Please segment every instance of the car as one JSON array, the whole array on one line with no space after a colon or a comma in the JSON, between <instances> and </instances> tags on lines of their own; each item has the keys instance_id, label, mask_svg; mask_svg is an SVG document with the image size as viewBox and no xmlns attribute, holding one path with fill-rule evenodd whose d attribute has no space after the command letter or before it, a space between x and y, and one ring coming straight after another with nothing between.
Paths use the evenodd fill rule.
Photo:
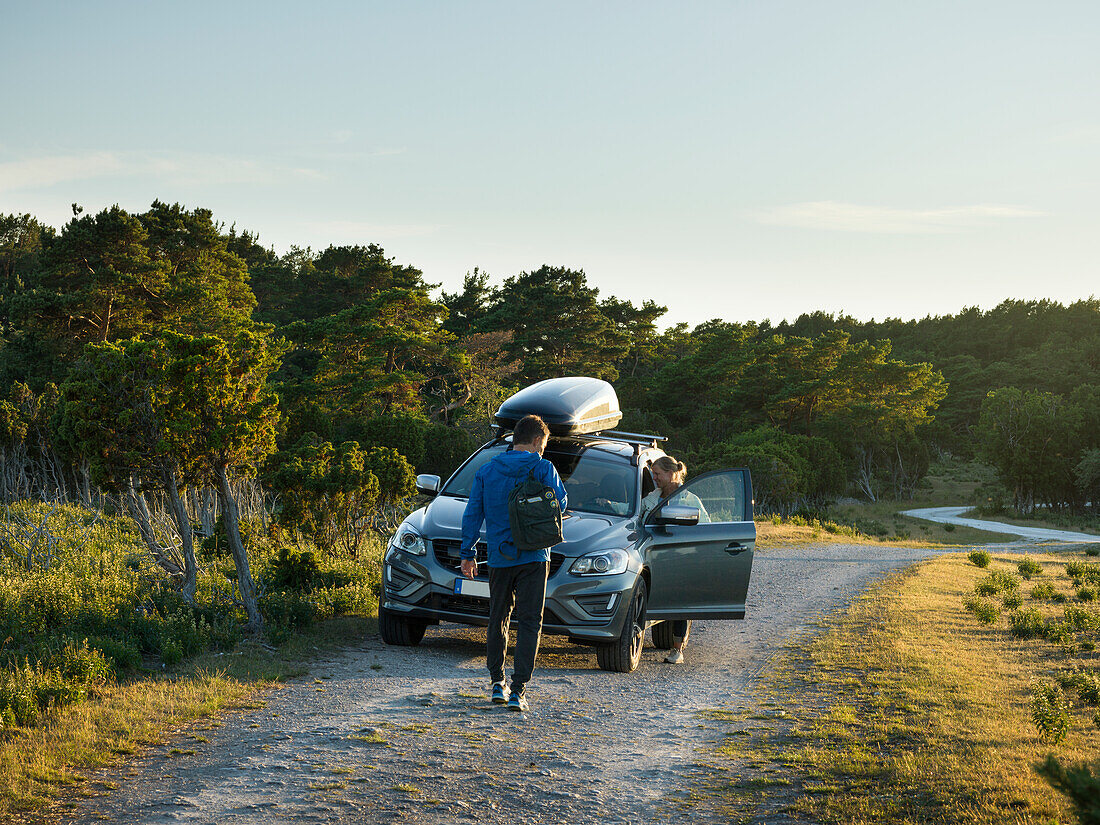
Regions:
<instances>
[{"instance_id":1,"label":"car","mask_svg":"<svg viewBox=\"0 0 1100 825\"><path fill-rule=\"evenodd\" d=\"M689 479L683 487L698 497L705 512L702 519L699 508L661 502L641 518L641 501L655 486L647 465L663 455L663 437L614 430L622 416L614 390L606 381L585 377L567 377L538 382L508 398L495 415L496 436L470 456L445 482L435 475L418 475L417 488L431 500L402 521L385 550L379 615L380 635L387 645L419 645L428 626L446 622L477 626L488 625L488 585L484 533L476 548L480 576L472 581L460 573L461 520L477 469L511 446L511 429L524 414L540 414L551 429L544 456L554 464L568 492L568 507L563 520L563 541L552 548L544 611L543 633L567 635L574 642L595 646L599 667L616 672L632 672L639 664L646 628L652 626L656 646L672 647L671 619L743 619L756 536L750 473L746 468L723 469Z\"/></svg>"}]
</instances>

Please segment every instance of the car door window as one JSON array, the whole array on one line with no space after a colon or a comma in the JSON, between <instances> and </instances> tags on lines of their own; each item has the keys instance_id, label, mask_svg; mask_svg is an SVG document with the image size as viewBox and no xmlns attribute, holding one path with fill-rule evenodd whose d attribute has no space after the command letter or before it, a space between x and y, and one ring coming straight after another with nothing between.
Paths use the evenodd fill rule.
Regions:
<instances>
[{"instance_id":1,"label":"car door window","mask_svg":"<svg viewBox=\"0 0 1100 825\"><path fill-rule=\"evenodd\" d=\"M724 471L704 475L686 482L682 488L671 498L669 503L678 505L700 507L700 523L736 523L752 519L747 517L746 496L744 476L740 471Z\"/></svg>"}]
</instances>

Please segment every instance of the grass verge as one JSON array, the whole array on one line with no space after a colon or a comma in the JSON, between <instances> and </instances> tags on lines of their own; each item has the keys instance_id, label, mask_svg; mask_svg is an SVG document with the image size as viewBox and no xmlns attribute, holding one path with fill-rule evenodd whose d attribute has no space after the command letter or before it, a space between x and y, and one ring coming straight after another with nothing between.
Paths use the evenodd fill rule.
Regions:
<instances>
[{"instance_id":1,"label":"grass verge","mask_svg":"<svg viewBox=\"0 0 1100 825\"><path fill-rule=\"evenodd\" d=\"M256 707L263 691L288 678L308 672L308 661L320 652L354 641L376 630L376 619L365 617L339 617L292 634L286 642L277 647L246 641L232 652L203 654L183 663L166 675L154 678L141 678L103 688L96 701L76 703L50 712L45 722L35 727L5 729L0 740L0 821L12 823L50 821L43 809L52 802L70 795L92 795L97 792L84 773L88 769L117 764L141 748L162 743L178 729L232 710Z\"/></svg>"},{"instance_id":2,"label":"grass verge","mask_svg":"<svg viewBox=\"0 0 1100 825\"><path fill-rule=\"evenodd\" d=\"M901 516L896 512L899 506L896 502L877 505L859 505L861 508L873 508L872 523L876 525L890 523L891 529L884 529L877 534L869 534L845 524L828 521L785 520L778 523L770 519L757 520L757 542L762 547L779 547L828 542L840 542L845 544L892 545L911 547L952 547L1012 541L1011 536L983 531L971 528L933 523ZM868 518L866 509L863 516L853 519L857 523Z\"/></svg>"},{"instance_id":3,"label":"grass verge","mask_svg":"<svg viewBox=\"0 0 1100 825\"><path fill-rule=\"evenodd\" d=\"M770 686L759 702L768 712L720 712L709 716L726 727L717 775L692 793L695 803L716 807L732 821L756 821L762 812L781 811L798 818L830 823L1004 823L1046 823L1071 820L1067 801L1034 772L1033 766L1051 752L1068 763L1096 760L1100 753L1095 724L1078 718L1059 745L1044 744L1031 718L1034 680L1071 668L1097 665L1097 654L1085 644L1055 645L1041 639L1022 639L1010 634L1008 621L983 625L963 606L978 582L990 573L953 554L932 560L886 579L844 611L823 621L820 634L789 646L764 681ZM993 556L993 566L1015 571L1019 557ZM1046 555L1042 563L1051 568L1059 564Z\"/></svg>"}]
</instances>

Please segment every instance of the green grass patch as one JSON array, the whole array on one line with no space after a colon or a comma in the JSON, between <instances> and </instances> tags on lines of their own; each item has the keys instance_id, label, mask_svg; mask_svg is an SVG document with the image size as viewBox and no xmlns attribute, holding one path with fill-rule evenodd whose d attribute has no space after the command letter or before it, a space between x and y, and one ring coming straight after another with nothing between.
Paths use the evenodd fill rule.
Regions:
<instances>
[{"instance_id":1,"label":"green grass patch","mask_svg":"<svg viewBox=\"0 0 1100 825\"><path fill-rule=\"evenodd\" d=\"M731 727L718 752L725 777L696 787L693 792L734 821L749 821L767 811L786 810L793 819L832 823L917 823L1070 822L1069 802L1033 769L1052 751L1067 764L1095 761L1100 755L1096 724L1100 662L1088 647L1096 633L1092 608L1045 601L1011 611L973 590L987 574L960 555L942 556L887 578L846 610L825 620L821 634L788 648L767 674L768 698L780 702L788 713L764 729L746 730L742 721L715 719L713 724ZM1058 556L1044 560L1044 579L1059 592L1071 592L1073 584ZM1015 577L1016 557L993 557L990 572ZM790 786L770 782L767 767L780 768ZM1034 628L1034 635L1013 635L1014 626Z\"/></svg>"}]
</instances>

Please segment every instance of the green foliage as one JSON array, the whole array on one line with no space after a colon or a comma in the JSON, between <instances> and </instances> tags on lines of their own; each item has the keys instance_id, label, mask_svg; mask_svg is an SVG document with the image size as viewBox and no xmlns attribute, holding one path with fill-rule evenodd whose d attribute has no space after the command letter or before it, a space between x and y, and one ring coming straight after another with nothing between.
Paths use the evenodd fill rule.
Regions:
<instances>
[{"instance_id":1,"label":"green foliage","mask_svg":"<svg viewBox=\"0 0 1100 825\"><path fill-rule=\"evenodd\" d=\"M1083 586L1077 589L1076 595L1079 601L1088 602L1095 601L1097 598L1097 590L1095 587L1087 586Z\"/></svg>"},{"instance_id":2,"label":"green foliage","mask_svg":"<svg viewBox=\"0 0 1100 825\"><path fill-rule=\"evenodd\" d=\"M1084 458L1086 451L1097 446L1100 435L1094 428L1093 409L1100 398L1100 388L1087 385L1075 389L1069 397L1054 393L1006 387L990 391L983 405L977 432L983 457L996 467L1005 486L1013 490L1013 502L1016 509L1028 513L1041 503L1057 508L1067 505L1080 508L1085 500L1075 472L1079 466L1084 468L1085 489L1092 487L1091 458Z\"/></svg>"},{"instance_id":3,"label":"green foliage","mask_svg":"<svg viewBox=\"0 0 1100 825\"><path fill-rule=\"evenodd\" d=\"M1048 582L1044 582L1033 587L1030 592L1031 598L1037 600L1053 600L1057 594L1053 585Z\"/></svg>"},{"instance_id":4,"label":"green foliage","mask_svg":"<svg viewBox=\"0 0 1100 825\"><path fill-rule=\"evenodd\" d=\"M374 526L378 511L412 495L415 489L412 469L402 455L390 448L375 446L362 451L356 441L345 442L336 448L310 434L293 449L280 451L268 462L264 477L270 488L281 497L276 519L278 526L296 535L307 537L326 547L338 545L347 553L355 555L367 534Z\"/></svg>"},{"instance_id":5,"label":"green foliage","mask_svg":"<svg viewBox=\"0 0 1100 825\"><path fill-rule=\"evenodd\" d=\"M1003 592L1018 590L1020 579L1013 574L1000 571L993 571L975 585L974 591L979 595L986 596L996 595Z\"/></svg>"},{"instance_id":6,"label":"green foliage","mask_svg":"<svg viewBox=\"0 0 1100 825\"><path fill-rule=\"evenodd\" d=\"M1046 623L1041 612L1033 608L1026 608L1014 612L1009 618L1010 632L1015 636L1022 639L1030 639L1044 636L1046 628Z\"/></svg>"},{"instance_id":7,"label":"green foliage","mask_svg":"<svg viewBox=\"0 0 1100 825\"><path fill-rule=\"evenodd\" d=\"M972 595L966 598L964 602L964 606L977 617L979 621L985 624L993 624L1000 618L1001 612L999 607L994 603L988 600Z\"/></svg>"},{"instance_id":8,"label":"green foliage","mask_svg":"<svg viewBox=\"0 0 1100 825\"><path fill-rule=\"evenodd\" d=\"M843 490L845 483L844 465L840 455L830 442L822 438L787 433L774 427L764 426L689 454L689 465L694 474L734 466L747 466L751 471L757 508L762 513L774 512L788 514L806 503L820 505L834 498Z\"/></svg>"},{"instance_id":9,"label":"green foliage","mask_svg":"<svg viewBox=\"0 0 1100 825\"><path fill-rule=\"evenodd\" d=\"M269 584L277 589L305 590L310 589L317 580L320 573L320 568L313 552L308 550L296 551L281 546L274 562L269 568Z\"/></svg>"},{"instance_id":10,"label":"green foliage","mask_svg":"<svg viewBox=\"0 0 1100 825\"><path fill-rule=\"evenodd\" d=\"M1041 574L1043 570L1042 565L1030 557L1026 557L1016 565L1022 577L1026 580L1030 579Z\"/></svg>"},{"instance_id":11,"label":"green foliage","mask_svg":"<svg viewBox=\"0 0 1100 825\"><path fill-rule=\"evenodd\" d=\"M1017 591L1012 591L1004 594L1002 601L1005 609L1013 610L1019 608L1022 604L1023 600L1021 594Z\"/></svg>"},{"instance_id":12,"label":"green foliage","mask_svg":"<svg viewBox=\"0 0 1100 825\"><path fill-rule=\"evenodd\" d=\"M1055 788L1063 793L1072 801L1078 821L1083 825L1100 825L1100 764L1090 767L1084 764L1066 767L1051 753L1043 763L1037 765L1035 770Z\"/></svg>"},{"instance_id":13,"label":"green foliage","mask_svg":"<svg viewBox=\"0 0 1100 825\"><path fill-rule=\"evenodd\" d=\"M1033 722L1038 729L1043 740L1052 744L1057 744L1065 738L1070 726L1070 719L1067 701L1059 685L1039 683L1034 687L1031 702L1031 713Z\"/></svg>"},{"instance_id":14,"label":"green foliage","mask_svg":"<svg viewBox=\"0 0 1100 825\"><path fill-rule=\"evenodd\" d=\"M967 558L976 566L983 569L988 567L991 561L991 556L987 551L981 550L970 551Z\"/></svg>"},{"instance_id":15,"label":"green foliage","mask_svg":"<svg viewBox=\"0 0 1100 825\"><path fill-rule=\"evenodd\" d=\"M1096 585L1100 585L1100 564L1090 563L1078 560L1072 560L1066 564L1066 573L1073 579L1075 584L1087 583Z\"/></svg>"}]
</instances>

